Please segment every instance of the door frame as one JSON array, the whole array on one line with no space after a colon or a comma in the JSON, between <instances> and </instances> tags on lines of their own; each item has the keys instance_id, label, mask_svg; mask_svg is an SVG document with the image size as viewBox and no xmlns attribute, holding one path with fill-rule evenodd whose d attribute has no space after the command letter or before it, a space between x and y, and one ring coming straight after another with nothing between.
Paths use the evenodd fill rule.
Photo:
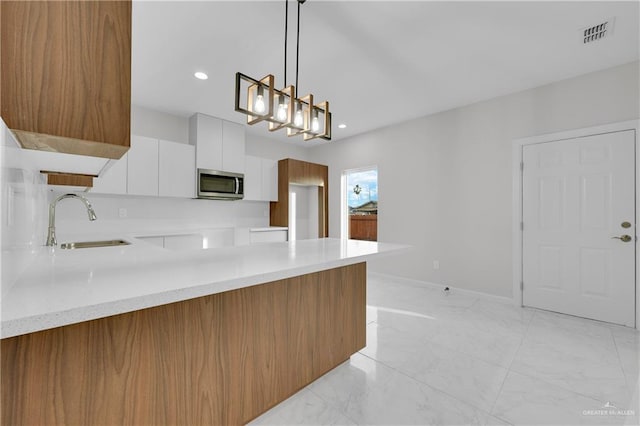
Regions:
<instances>
[{"instance_id":1,"label":"door frame","mask_svg":"<svg viewBox=\"0 0 640 426\"><path fill-rule=\"evenodd\" d=\"M341 174L341 191L340 214L340 239L349 239L349 211L348 204L346 200L347 194L347 184L346 179L348 174L358 172L366 171L375 169L378 174L378 201L379 199L379 165L374 165L348 169L344 169Z\"/></svg>"},{"instance_id":2,"label":"door frame","mask_svg":"<svg viewBox=\"0 0 640 426\"><path fill-rule=\"evenodd\" d=\"M638 171L640 163L639 135L640 125L640 119L626 121L541 135L516 139L512 141L512 243L513 261L512 270L513 300L516 305L523 306L523 293L521 285L523 278L523 232L521 228L523 217L523 178L521 166L523 159L523 147L529 145L550 142L629 130L633 130L635 137L634 143L635 147L635 209L636 235L640 234L637 229L640 224L640 175ZM640 290L638 286L638 277L640 277L640 262L638 258L638 243L636 240L635 293L636 297L635 304L635 328L640 327Z\"/></svg>"}]
</instances>

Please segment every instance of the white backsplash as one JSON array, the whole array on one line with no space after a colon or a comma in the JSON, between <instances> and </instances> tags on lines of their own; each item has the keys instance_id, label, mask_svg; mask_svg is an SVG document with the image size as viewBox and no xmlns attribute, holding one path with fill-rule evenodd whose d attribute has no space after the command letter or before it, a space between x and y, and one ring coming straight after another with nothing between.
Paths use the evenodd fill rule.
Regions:
<instances>
[{"instance_id":1,"label":"white backsplash","mask_svg":"<svg viewBox=\"0 0 640 426\"><path fill-rule=\"evenodd\" d=\"M2 253L0 258L2 287L3 294L8 290L15 279L31 262L35 257L36 252L43 244L45 240L46 224L47 193L44 176L30 166L29 162L21 155L22 151L2 120L0 118L0 186L1 190L0 229L0 237Z\"/></svg>"},{"instance_id":2,"label":"white backsplash","mask_svg":"<svg viewBox=\"0 0 640 426\"><path fill-rule=\"evenodd\" d=\"M100 194L80 193L91 202L98 219L92 222L88 220L86 208L81 203L71 200L64 200L59 203L56 210L56 229L59 242L80 236L88 236L92 234L112 235L136 233L142 235L169 232L193 231L203 229L219 228L260 227L269 225L269 202L201 200L175 198L118 196L109 196ZM62 193L57 190L49 194L49 202Z\"/></svg>"}]
</instances>

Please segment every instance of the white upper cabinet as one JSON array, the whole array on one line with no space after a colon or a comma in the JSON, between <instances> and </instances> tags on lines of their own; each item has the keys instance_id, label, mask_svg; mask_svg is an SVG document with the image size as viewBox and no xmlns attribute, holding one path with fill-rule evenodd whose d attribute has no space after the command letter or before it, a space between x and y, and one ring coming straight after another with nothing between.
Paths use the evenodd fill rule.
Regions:
<instances>
[{"instance_id":1,"label":"white upper cabinet","mask_svg":"<svg viewBox=\"0 0 640 426\"><path fill-rule=\"evenodd\" d=\"M274 160L266 159L261 159L262 171L262 190L263 196L266 200L271 201L278 201L278 162Z\"/></svg>"},{"instance_id":2,"label":"white upper cabinet","mask_svg":"<svg viewBox=\"0 0 640 426\"><path fill-rule=\"evenodd\" d=\"M244 189L244 200L257 201L262 200L262 173L261 158L247 155L245 158Z\"/></svg>"},{"instance_id":3,"label":"white upper cabinet","mask_svg":"<svg viewBox=\"0 0 640 426\"><path fill-rule=\"evenodd\" d=\"M113 163L105 172L101 173L99 177L93 179L93 187L90 192L94 193L109 194L127 194L127 177L128 153L117 160L111 160Z\"/></svg>"},{"instance_id":4,"label":"white upper cabinet","mask_svg":"<svg viewBox=\"0 0 640 426\"><path fill-rule=\"evenodd\" d=\"M227 172L244 173L245 171L245 129L244 125L239 124L226 121L223 121L223 147L222 160L223 158L222 170Z\"/></svg>"},{"instance_id":5,"label":"white upper cabinet","mask_svg":"<svg viewBox=\"0 0 640 426\"><path fill-rule=\"evenodd\" d=\"M128 156L127 169L128 173L127 186L127 193L131 195L158 195L158 140L146 137L132 135L131 140L131 146L128 152Z\"/></svg>"},{"instance_id":6,"label":"white upper cabinet","mask_svg":"<svg viewBox=\"0 0 640 426\"><path fill-rule=\"evenodd\" d=\"M192 145L161 140L159 142L159 165L158 190L160 196L174 197L195 198L195 169L196 165L195 154L195 147Z\"/></svg>"},{"instance_id":7,"label":"white upper cabinet","mask_svg":"<svg viewBox=\"0 0 640 426\"><path fill-rule=\"evenodd\" d=\"M277 201L278 196L277 191L277 181L278 177L276 161L247 155L245 163L244 199L251 201Z\"/></svg>"},{"instance_id":8,"label":"white upper cabinet","mask_svg":"<svg viewBox=\"0 0 640 426\"><path fill-rule=\"evenodd\" d=\"M114 164L94 180L94 185L90 192L105 194L120 194L194 198L196 183L196 149L193 145L150 138L136 135L131 135L131 148L120 160L112 160Z\"/></svg>"},{"instance_id":9,"label":"white upper cabinet","mask_svg":"<svg viewBox=\"0 0 640 426\"><path fill-rule=\"evenodd\" d=\"M243 125L222 120L218 118L199 113L190 116L189 127L189 135L190 143L196 147L196 164L197 168L216 170L239 173L245 173L245 129Z\"/></svg>"},{"instance_id":10,"label":"white upper cabinet","mask_svg":"<svg viewBox=\"0 0 640 426\"><path fill-rule=\"evenodd\" d=\"M223 170L223 127L222 120L208 115L197 113L190 117L189 124L189 136L190 144L196 147L196 162L197 168L216 170Z\"/></svg>"}]
</instances>

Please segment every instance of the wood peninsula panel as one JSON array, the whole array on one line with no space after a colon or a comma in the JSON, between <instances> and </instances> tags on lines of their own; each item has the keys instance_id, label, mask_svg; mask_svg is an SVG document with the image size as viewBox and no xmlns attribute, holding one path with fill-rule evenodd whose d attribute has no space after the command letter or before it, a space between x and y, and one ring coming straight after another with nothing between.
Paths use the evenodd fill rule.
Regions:
<instances>
[{"instance_id":1,"label":"wood peninsula panel","mask_svg":"<svg viewBox=\"0 0 640 426\"><path fill-rule=\"evenodd\" d=\"M319 237L328 237L328 167L324 165L292 159L283 159L278 162L278 202L270 202L270 226L289 226L289 185L294 184L318 187L318 216L319 220L318 233Z\"/></svg>"},{"instance_id":2,"label":"wood peninsula panel","mask_svg":"<svg viewBox=\"0 0 640 426\"><path fill-rule=\"evenodd\" d=\"M105 425L109 424L198 425L244 424L283 400L344 361L366 344L366 264L348 266L171 304L24 335L1 340L2 425Z\"/></svg>"},{"instance_id":3,"label":"wood peninsula panel","mask_svg":"<svg viewBox=\"0 0 640 426\"><path fill-rule=\"evenodd\" d=\"M131 1L11 1L3 0L0 4L0 114L23 146L27 148L119 159L127 150L130 144L131 62Z\"/></svg>"}]
</instances>

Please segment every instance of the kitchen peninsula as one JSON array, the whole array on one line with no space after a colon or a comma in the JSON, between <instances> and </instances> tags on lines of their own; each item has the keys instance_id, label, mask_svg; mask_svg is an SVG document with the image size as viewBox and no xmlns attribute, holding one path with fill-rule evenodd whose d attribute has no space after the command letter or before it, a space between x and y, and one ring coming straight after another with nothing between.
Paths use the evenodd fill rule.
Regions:
<instances>
[{"instance_id":1,"label":"kitchen peninsula","mask_svg":"<svg viewBox=\"0 0 640 426\"><path fill-rule=\"evenodd\" d=\"M34 263L2 292L2 424L245 424L344 361L365 345L366 311L366 259L403 250L404 246L351 240L324 239L180 252L171 252L127 236L132 245L68 251L43 247Z\"/></svg>"}]
</instances>

